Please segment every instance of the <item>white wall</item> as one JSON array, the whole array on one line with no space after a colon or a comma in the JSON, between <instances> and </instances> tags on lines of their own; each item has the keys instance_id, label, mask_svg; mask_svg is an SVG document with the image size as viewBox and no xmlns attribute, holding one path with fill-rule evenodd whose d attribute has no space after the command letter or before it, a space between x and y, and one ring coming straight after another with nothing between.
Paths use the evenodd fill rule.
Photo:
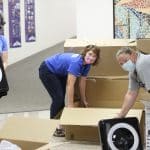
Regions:
<instances>
[{"instance_id":1,"label":"white wall","mask_svg":"<svg viewBox=\"0 0 150 150\"><path fill-rule=\"evenodd\" d=\"M35 0L35 7L36 31L36 42L31 42L29 43L25 42L24 20L24 0L20 0L21 2L21 33L22 47L20 48L10 48L9 51L9 64L11 64L27 57L38 52L56 44L66 39L76 35L76 7L75 0ZM8 0L4 0L4 15L6 23L5 28L4 26L6 38L9 40L8 19Z\"/></svg>"},{"instance_id":2,"label":"white wall","mask_svg":"<svg viewBox=\"0 0 150 150\"><path fill-rule=\"evenodd\" d=\"M77 38L82 39L88 40L99 39L112 39L113 37L113 0L77 0Z\"/></svg>"}]
</instances>

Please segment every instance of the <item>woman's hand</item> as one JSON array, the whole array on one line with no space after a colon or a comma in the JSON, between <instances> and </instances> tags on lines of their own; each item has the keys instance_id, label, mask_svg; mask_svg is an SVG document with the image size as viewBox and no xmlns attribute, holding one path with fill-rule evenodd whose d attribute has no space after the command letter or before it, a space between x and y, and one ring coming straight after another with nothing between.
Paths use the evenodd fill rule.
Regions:
<instances>
[{"instance_id":1,"label":"woman's hand","mask_svg":"<svg viewBox=\"0 0 150 150\"><path fill-rule=\"evenodd\" d=\"M5 63L3 63L4 70L6 70L7 66L7 64Z\"/></svg>"},{"instance_id":2,"label":"woman's hand","mask_svg":"<svg viewBox=\"0 0 150 150\"><path fill-rule=\"evenodd\" d=\"M68 74L67 85L66 90L67 88L67 107L75 107L74 104L74 86L76 81L76 77L74 75L70 74Z\"/></svg>"},{"instance_id":3,"label":"woman's hand","mask_svg":"<svg viewBox=\"0 0 150 150\"><path fill-rule=\"evenodd\" d=\"M117 113L115 117L116 118L123 118L126 117L121 114L121 113Z\"/></svg>"},{"instance_id":4,"label":"woman's hand","mask_svg":"<svg viewBox=\"0 0 150 150\"><path fill-rule=\"evenodd\" d=\"M86 99L82 100L81 101L81 105L84 107L88 107L88 101L87 103Z\"/></svg>"}]
</instances>

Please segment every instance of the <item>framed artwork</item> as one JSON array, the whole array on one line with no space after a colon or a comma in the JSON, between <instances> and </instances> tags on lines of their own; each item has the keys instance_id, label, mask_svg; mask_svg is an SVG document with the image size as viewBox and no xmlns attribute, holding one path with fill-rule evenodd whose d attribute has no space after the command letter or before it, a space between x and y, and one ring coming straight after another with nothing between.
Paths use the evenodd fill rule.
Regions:
<instances>
[{"instance_id":1,"label":"framed artwork","mask_svg":"<svg viewBox=\"0 0 150 150\"><path fill-rule=\"evenodd\" d=\"M0 14L1 12L3 16L3 0L0 0ZM4 28L0 29L0 34L3 35L4 35L4 29L2 29Z\"/></svg>"},{"instance_id":2,"label":"framed artwork","mask_svg":"<svg viewBox=\"0 0 150 150\"><path fill-rule=\"evenodd\" d=\"M0 0L0 12L3 12L3 0Z\"/></svg>"},{"instance_id":3,"label":"framed artwork","mask_svg":"<svg viewBox=\"0 0 150 150\"><path fill-rule=\"evenodd\" d=\"M113 0L114 19L114 38L119 39L125 38L130 39L149 38L150 38L150 0Z\"/></svg>"},{"instance_id":4,"label":"framed artwork","mask_svg":"<svg viewBox=\"0 0 150 150\"><path fill-rule=\"evenodd\" d=\"M20 0L9 0L8 3L9 19L9 37L10 47L12 48L21 47L21 33L20 18Z\"/></svg>"},{"instance_id":5,"label":"framed artwork","mask_svg":"<svg viewBox=\"0 0 150 150\"><path fill-rule=\"evenodd\" d=\"M26 0L24 1L25 5L25 38L26 42L34 42L36 40L35 25L35 0Z\"/></svg>"}]
</instances>

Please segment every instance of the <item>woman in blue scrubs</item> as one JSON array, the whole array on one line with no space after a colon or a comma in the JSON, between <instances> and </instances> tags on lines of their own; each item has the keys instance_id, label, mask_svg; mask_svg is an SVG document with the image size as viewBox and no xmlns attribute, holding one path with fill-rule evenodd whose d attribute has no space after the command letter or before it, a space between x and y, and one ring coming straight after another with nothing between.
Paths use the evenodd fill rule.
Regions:
<instances>
[{"instance_id":1,"label":"woman in blue scrubs","mask_svg":"<svg viewBox=\"0 0 150 150\"><path fill-rule=\"evenodd\" d=\"M100 48L94 45L89 45L84 48L82 54L68 53L60 53L52 56L44 60L41 65L39 69L39 76L44 86L48 92L52 99L52 103L50 109L50 118L55 118L58 113L64 108L65 104L65 94L67 98L67 107L74 107L74 86L77 79L77 78L81 78L79 79L79 83L80 95L81 101L86 108L88 104L86 100L85 90L86 86L86 78L90 69L91 65L93 65L93 66L97 64L100 57ZM61 130L57 130L60 131L61 134Z\"/></svg>"}]
</instances>

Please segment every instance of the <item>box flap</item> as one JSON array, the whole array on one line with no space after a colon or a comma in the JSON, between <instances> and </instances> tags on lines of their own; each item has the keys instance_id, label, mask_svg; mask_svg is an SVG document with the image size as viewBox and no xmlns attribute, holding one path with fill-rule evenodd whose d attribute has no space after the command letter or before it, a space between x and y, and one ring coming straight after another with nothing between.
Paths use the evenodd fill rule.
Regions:
<instances>
[{"instance_id":1,"label":"box flap","mask_svg":"<svg viewBox=\"0 0 150 150\"><path fill-rule=\"evenodd\" d=\"M102 47L108 47L112 46L110 47L117 46L136 46L136 41L133 39L117 39L101 40L89 40L73 39L66 39L64 45L64 47L83 47L87 45L92 44Z\"/></svg>"},{"instance_id":2,"label":"box flap","mask_svg":"<svg viewBox=\"0 0 150 150\"><path fill-rule=\"evenodd\" d=\"M128 75L123 75L121 76L88 76L88 79L107 79L116 80L120 79L124 80L128 80Z\"/></svg>"},{"instance_id":3,"label":"box flap","mask_svg":"<svg viewBox=\"0 0 150 150\"><path fill-rule=\"evenodd\" d=\"M48 143L50 139L56 128L56 127L59 123L59 121L57 120L39 119L37 118L21 117L11 117L7 119L6 122L0 131L0 139L14 140L23 141L35 142L44 143Z\"/></svg>"},{"instance_id":4,"label":"box flap","mask_svg":"<svg viewBox=\"0 0 150 150\"><path fill-rule=\"evenodd\" d=\"M66 108L68 107L64 108L60 121L61 124L64 125L72 125L89 126L97 126L99 120L106 119L114 118L119 111L121 109L98 108ZM128 114L127 117L133 116L138 118L139 122L141 120L142 114L143 109L131 109Z\"/></svg>"},{"instance_id":5,"label":"box flap","mask_svg":"<svg viewBox=\"0 0 150 150\"><path fill-rule=\"evenodd\" d=\"M137 49L142 51L146 53L150 53L150 39L144 38L146 39L137 39Z\"/></svg>"}]
</instances>

